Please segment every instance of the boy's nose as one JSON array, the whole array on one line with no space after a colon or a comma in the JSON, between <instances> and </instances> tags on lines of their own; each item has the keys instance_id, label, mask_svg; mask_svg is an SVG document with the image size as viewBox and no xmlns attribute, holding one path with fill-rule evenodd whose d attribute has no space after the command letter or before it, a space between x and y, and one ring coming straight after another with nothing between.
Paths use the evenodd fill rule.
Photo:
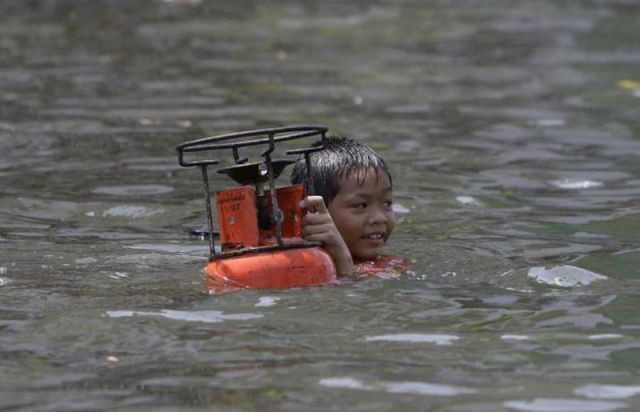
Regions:
<instances>
[{"instance_id":1,"label":"boy's nose","mask_svg":"<svg viewBox=\"0 0 640 412\"><path fill-rule=\"evenodd\" d=\"M386 223L388 219L386 212L383 208L379 207L373 207L370 214L369 215L369 223L372 224Z\"/></svg>"}]
</instances>

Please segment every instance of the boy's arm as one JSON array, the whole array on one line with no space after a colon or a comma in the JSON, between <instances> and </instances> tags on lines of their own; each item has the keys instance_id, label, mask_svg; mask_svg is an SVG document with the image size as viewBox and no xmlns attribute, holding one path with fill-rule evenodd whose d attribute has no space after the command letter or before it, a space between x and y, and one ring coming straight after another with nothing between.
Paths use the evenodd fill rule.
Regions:
<instances>
[{"instance_id":1,"label":"boy's arm","mask_svg":"<svg viewBox=\"0 0 640 412\"><path fill-rule=\"evenodd\" d=\"M308 212L304 217L302 221L302 235L305 240L312 241L320 241L324 243L324 248L332 257L335 263L338 275L345 275L352 274L354 270L354 263L350 252L347 246L335 225L331 216L328 211L323 199L321 196L307 196L301 203L301 207L307 208Z\"/></svg>"}]
</instances>

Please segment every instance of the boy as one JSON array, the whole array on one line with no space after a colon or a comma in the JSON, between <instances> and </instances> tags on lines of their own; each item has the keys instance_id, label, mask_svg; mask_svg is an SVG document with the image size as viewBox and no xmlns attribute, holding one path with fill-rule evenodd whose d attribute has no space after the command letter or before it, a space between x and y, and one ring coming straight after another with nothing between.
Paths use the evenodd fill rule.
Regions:
<instances>
[{"instance_id":1,"label":"boy","mask_svg":"<svg viewBox=\"0 0 640 412\"><path fill-rule=\"evenodd\" d=\"M307 171L303 158L296 163L291 175L291 183L305 183L308 172L317 194L306 197L300 206L309 209L302 222L302 234L305 240L322 241L326 250L333 258L339 276L353 273L357 268L354 264L375 261L379 256L395 225L395 217L392 208L392 179L386 164L382 158L370 148L351 139L330 137L326 139L325 149L311 154L311 170Z\"/></svg>"}]
</instances>

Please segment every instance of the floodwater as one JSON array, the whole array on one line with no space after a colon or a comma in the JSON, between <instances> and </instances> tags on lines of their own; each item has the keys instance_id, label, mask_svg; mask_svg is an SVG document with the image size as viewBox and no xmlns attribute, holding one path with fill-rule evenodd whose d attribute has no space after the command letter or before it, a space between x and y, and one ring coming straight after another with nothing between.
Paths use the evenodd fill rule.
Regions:
<instances>
[{"instance_id":1,"label":"floodwater","mask_svg":"<svg viewBox=\"0 0 640 412\"><path fill-rule=\"evenodd\" d=\"M322 1L295 2L167 0L123 1L1 1L0 9L0 409L24 411L120 410L455 411L612 411L640 409L640 42L640 5L633 0ZM174 146L189 139L248 129L306 123L327 125L334 133L349 134L373 146L391 163L399 222L388 251L413 260L412 271L400 279L373 278L330 287L209 295L203 290L207 243L188 234L205 223L199 172L178 167ZM229 184L216 175L214 187Z\"/></svg>"}]
</instances>

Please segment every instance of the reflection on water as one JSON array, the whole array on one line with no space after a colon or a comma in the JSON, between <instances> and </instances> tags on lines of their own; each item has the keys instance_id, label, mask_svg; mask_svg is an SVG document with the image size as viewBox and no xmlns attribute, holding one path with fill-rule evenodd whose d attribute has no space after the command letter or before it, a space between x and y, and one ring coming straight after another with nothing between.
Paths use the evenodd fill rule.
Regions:
<instances>
[{"instance_id":1,"label":"reflection on water","mask_svg":"<svg viewBox=\"0 0 640 412\"><path fill-rule=\"evenodd\" d=\"M637 318L640 254L639 93L637 31L640 9L633 1L585 2L442 1L306 2L291 3L137 0L0 2L0 408L23 410L190 408L361 410L633 410L639 407L640 327ZM414 261L411 271L401 279L373 279L320 288L279 291L247 291L213 298L202 291L208 245L188 234L205 223L199 173L178 167L174 146L180 142L225 132L301 123L325 124L334 132L350 134L370 144L388 160L393 173L399 223L389 249ZM229 183L212 173L215 190Z\"/></svg>"}]
</instances>

